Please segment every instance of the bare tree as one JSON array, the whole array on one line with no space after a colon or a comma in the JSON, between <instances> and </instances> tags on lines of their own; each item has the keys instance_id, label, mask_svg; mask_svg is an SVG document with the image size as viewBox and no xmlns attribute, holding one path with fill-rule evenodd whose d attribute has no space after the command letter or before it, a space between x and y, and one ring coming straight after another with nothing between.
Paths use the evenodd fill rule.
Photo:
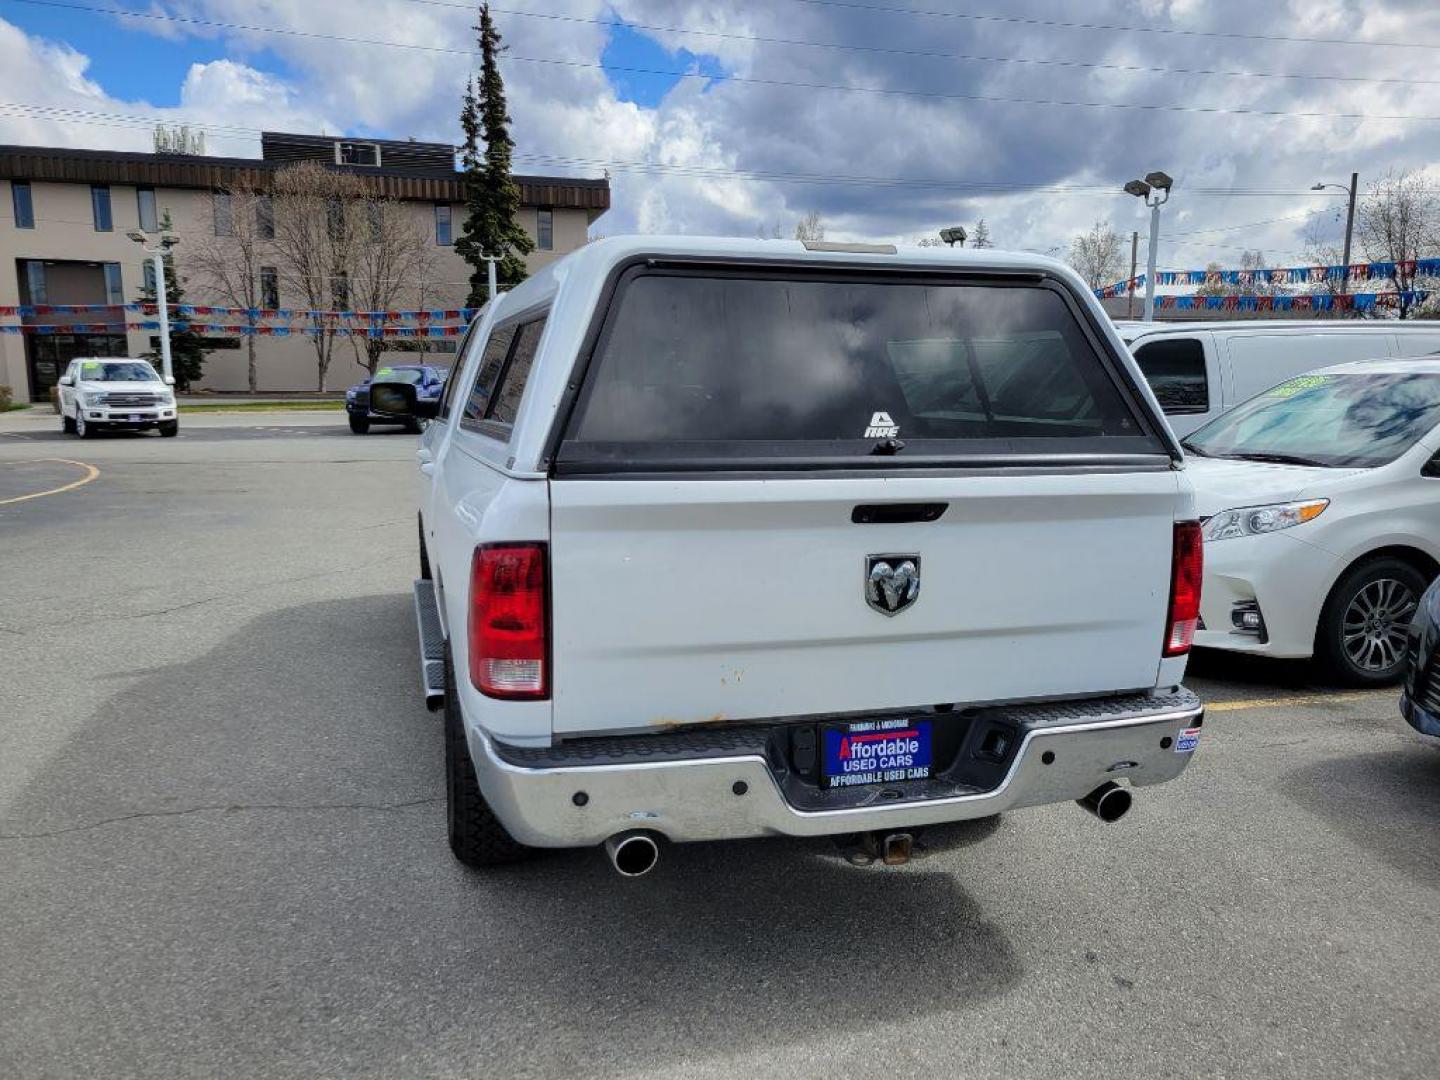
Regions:
<instances>
[{"instance_id":1,"label":"bare tree","mask_svg":"<svg viewBox=\"0 0 1440 1080\"><path fill-rule=\"evenodd\" d=\"M1220 275L1222 268L1219 263L1212 261L1205 266L1207 277L1205 282L1196 288L1195 295L1206 297L1228 295L1228 287L1220 281Z\"/></svg>"},{"instance_id":2,"label":"bare tree","mask_svg":"<svg viewBox=\"0 0 1440 1080\"><path fill-rule=\"evenodd\" d=\"M1392 272L1387 276L1396 295L1398 316L1403 319L1410 316L1415 303L1405 297L1416 287L1417 277L1414 261L1427 256L1440 248L1440 200L1429 188L1423 175L1413 171L1389 172L1373 185L1357 209L1356 232L1362 249L1370 261L1394 264Z\"/></svg>"},{"instance_id":3,"label":"bare tree","mask_svg":"<svg viewBox=\"0 0 1440 1080\"><path fill-rule=\"evenodd\" d=\"M1070 247L1067 261L1082 276L1092 289L1102 288L1119 280L1125 270L1121 249L1121 239L1110 224L1097 220L1089 231L1074 238Z\"/></svg>"},{"instance_id":4,"label":"bare tree","mask_svg":"<svg viewBox=\"0 0 1440 1080\"><path fill-rule=\"evenodd\" d=\"M417 217L401 202L368 193L354 204L356 223L362 234L350 251L345 271L351 305L359 310L386 311L405 306L406 299L422 307L425 282L434 277L436 261L434 240ZM392 343L383 337L367 335L351 337L357 360L373 378L382 355ZM364 359L360 358L362 340Z\"/></svg>"},{"instance_id":5,"label":"bare tree","mask_svg":"<svg viewBox=\"0 0 1440 1080\"><path fill-rule=\"evenodd\" d=\"M349 273L357 247L368 235L364 195L366 186L360 178L328 169L316 162L304 161L277 170L274 183L275 248L279 278L287 293L300 299L306 307L318 312L311 317L310 337L317 363L317 388L323 392L335 345L340 320L323 312L350 307Z\"/></svg>"},{"instance_id":6,"label":"bare tree","mask_svg":"<svg viewBox=\"0 0 1440 1080\"><path fill-rule=\"evenodd\" d=\"M823 221L818 211L812 210L801 219L796 225L794 234L795 240L814 242L819 242L825 240L826 230Z\"/></svg>"},{"instance_id":7,"label":"bare tree","mask_svg":"<svg viewBox=\"0 0 1440 1080\"><path fill-rule=\"evenodd\" d=\"M216 229L214 235L204 231L188 253L189 264L198 284L214 301L250 312L265 306L260 280L261 266L273 258L274 216L271 194L242 181L216 191L215 221L225 227ZM253 332L246 337L249 390L257 392L256 340L253 331L259 320L248 313L245 320Z\"/></svg>"}]
</instances>

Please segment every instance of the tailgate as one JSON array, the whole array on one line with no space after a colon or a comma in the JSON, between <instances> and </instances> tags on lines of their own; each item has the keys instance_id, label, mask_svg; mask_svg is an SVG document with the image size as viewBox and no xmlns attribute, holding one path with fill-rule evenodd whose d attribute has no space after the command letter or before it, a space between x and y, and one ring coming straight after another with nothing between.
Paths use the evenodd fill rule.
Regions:
<instances>
[{"instance_id":1,"label":"tailgate","mask_svg":"<svg viewBox=\"0 0 1440 1080\"><path fill-rule=\"evenodd\" d=\"M1178 475L1157 471L814 479L553 480L552 484L554 730L557 734L630 730L725 720L1108 692L1154 685L1164 631ZM882 567L876 589L880 607L902 607L890 615L870 604L866 587L877 555L893 571L905 560L886 556L914 556L920 587L907 607L908 591ZM857 506L943 505L938 520L855 522Z\"/></svg>"}]
</instances>

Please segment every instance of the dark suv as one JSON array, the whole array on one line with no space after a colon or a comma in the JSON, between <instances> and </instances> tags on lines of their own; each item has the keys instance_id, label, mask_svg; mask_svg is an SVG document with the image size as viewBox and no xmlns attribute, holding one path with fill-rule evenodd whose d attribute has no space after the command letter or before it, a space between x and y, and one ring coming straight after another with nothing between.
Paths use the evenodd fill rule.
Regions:
<instances>
[{"instance_id":1,"label":"dark suv","mask_svg":"<svg viewBox=\"0 0 1440 1080\"><path fill-rule=\"evenodd\" d=\"M1440 737L1440 578L1436 579L1422 597L1410 627L1407 670L1401 702L1401 711L1407 721L1422 734Z\"/></svg>"},{"instance_id":2,"label":"dark suv","mask_svg":"<svg viewBox=\"0 0 1440 1080\"><path fill-rule=\"evenodd\" d=\"M448 371L432 365L389 365L378 369L373 380L368 379L348 389L346 393L346 409L352 433L366 435L372 423L401 424L411 431L419 432L419 423L412 417L388 416L372 412L370 406L370 385L372 381L405 382L415 386L417 399L428 401L439 399Z\"/></svg>"}]
</instances>

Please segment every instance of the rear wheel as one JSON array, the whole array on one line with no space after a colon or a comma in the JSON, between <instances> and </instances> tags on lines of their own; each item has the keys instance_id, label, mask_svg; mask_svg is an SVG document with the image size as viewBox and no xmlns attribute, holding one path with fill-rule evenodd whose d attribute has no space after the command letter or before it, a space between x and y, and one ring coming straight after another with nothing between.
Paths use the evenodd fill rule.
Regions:
<instances>
[{"instance_id":1,"label":"rear wheel","mask_svg":"<svg viewBox=\"0 0 1440 1080\"><path fill-rule=\"evenodd\" d=\"M532 856L536 851L515 841L493 813L481 793L466 739L456 688L454 671L447 646L445 667L444 739L447 831L450 848L459 861L471 867L488 867L517 862Z\"/></svg>"},{"instance_id":2,"label":"rear wheel","mask_svg":"<svg viewBox=\"0 0 1440 1080\"><path fill-rule=\"evenodd\" d=\"M367 417L359 416L353 414L349 414L349 427L353 434L362 435L369 433L370 423Z\"/></svg>"},{"instance_id":3,"label":"rear wheel","mask_svg":"<svg viewBox=\"0 0 1440 1080\"><path fill-rule=\"evenodd\" d=\"M1327 673L1347 685L1377 686L1395 682L1404 674L1407 629L1426 585L1425 578L1414 566L1398 558L1384 557L1358 564L1341 578L1327 599L1318 625L1315 655Z\"/></svg>"}]
</instances>

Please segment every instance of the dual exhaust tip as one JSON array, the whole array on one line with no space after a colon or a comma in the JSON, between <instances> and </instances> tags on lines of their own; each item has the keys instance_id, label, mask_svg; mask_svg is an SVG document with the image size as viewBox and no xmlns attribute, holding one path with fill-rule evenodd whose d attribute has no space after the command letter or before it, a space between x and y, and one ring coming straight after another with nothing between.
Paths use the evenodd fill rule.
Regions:
<instances>
[{"instance_id":1,"label":"dual exhaust tip","mask_svg":"<svg viewBox=\"0 0 1440 1080\"><path fill-rule=\"evenodd\" d=\"M634 830L617 834L606 840L604 846L612 866L617 873L626 878L640 878L651 872L658 863L660 847L654 834L641 830ZM915 847L914 834L906 832L883 833L876 832L862 835L860 849L868 862L879 861L888 866L904 865L910 861ZM1113 823L1123 817L1130 809L1133 801L1130 792L1114 782L1107 782L1076 802L1083 808L1105 823Z\"/></svg>"}]
</instances>

